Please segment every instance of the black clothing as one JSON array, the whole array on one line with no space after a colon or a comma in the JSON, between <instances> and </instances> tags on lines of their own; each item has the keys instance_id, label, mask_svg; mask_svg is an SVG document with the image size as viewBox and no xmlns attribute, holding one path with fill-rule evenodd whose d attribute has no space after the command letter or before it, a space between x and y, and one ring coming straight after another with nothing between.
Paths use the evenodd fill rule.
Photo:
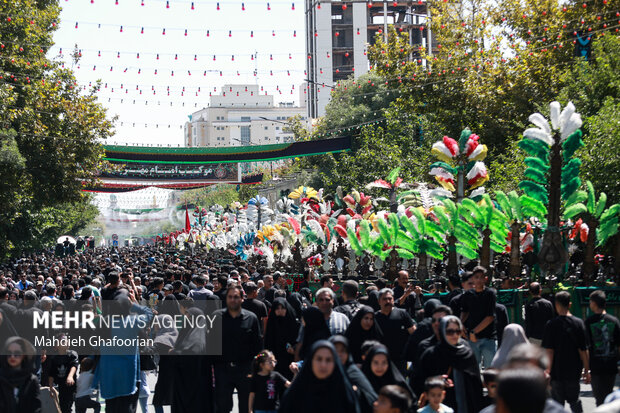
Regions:
<instances>
[{"instance_id":1,"label":"black clothing","mask_svg":"<svg viewBox=\"0 0 620 413\"><path fill-rule=\"evenodd\" d=\"M458 294L457 294L450 300L448 305L451 309L453 314L459 316L459 318L462 311L462 309L461 302L463 297L464 291Z\"/></svg>"},{"instance_id":2,"label":"black clothing","mask_svg":"<svg viewBox=\"0 0 620 413\"><path fill-rule=\"evenodd\" d=\"M376 392L366 377L363 373L352 360L350 356L349 359L344 367L347 376L352 386L357 386L357 391L356 391L360 406L361 413L373 413L373 404L377 399L378 397Z\"/></svg>"},{"instance_id":3,"label":"black clothing","mask_svg":"<svg viewBox=\"0 0 620 413\"><path fill-rule=\"evenodd\" d=\"M254 399L253 410L276 410L278 407L280 399L285 390L285 384L287 379L278 372L273 371L269 375L265 376L258 374L253 374L250 384L250 391L255 394Z\"/></svg>"},{"instance_id":4,"label":"black clothing","mask_svg":"<svg viewBox=\"0 0 620 413\"><path fill-rule=\"evenodd\" d=\"M420 298L414 293L409 294L405 301L402 305L399 303L400 299L405 293L405 289L397 284L393 289L393 293L394 301L397 307L401 308L406 310L413 319L414 319L416 311L422 309L422 304Z\"/></svg>"},{"instance_id":5,"label":"black clothing","mask_svg":"<svg viewBox=\"0 0 620 413\"><path fill-rule=\"evenodd\" d=\"M218 361L225 362L235 362L239 363L250 362L257 353L262 349L262 345L258 320L256 316L248 310L242 309L240 314L236 318L232 318L227 308L215 311L214 313L222 324L222 355L218 357Z\"/></svg>"},{"instance_id":6,"label":"black clothing","mask_svg":"<svg viewBox=\"0 0 620 413\"><path fill-rule=\"evenodd\" d=\"M300 351L300 356L303 360L308 356L311 349L315 342L328 339L331 335L328 325L322 312L317 307L310 307L302 311L302 317L305 323L305 326L303 332L303 339Z\"/></svg>"},{"instance_id":7,"label":"black clothing","mask_svg":"<svg viewBox=\"0 0 620 413\"><path fill-rule=\"evenodd\" d=\"M583 367L579 350L587 350L587 343L585 326L582 320L572 316L558 316L547 323L544 333L542 344L543 348L554 350L553 361L551 369L551 380L570 380L579 381Z\"/></svg>"},{"instance_id":8,"label":"black clothing","mask_svg":"<svg viewBox=\"0 0 620 413\"><path fill-rule=\"evenodd\" d=\"M462 294L463 290L460 288L455 288L455 289L446 294L447 295L440 296L440 300L442 304L447 305L449 306L452 299L457 296L461 294Z\"/></svg>"},{"instance_id":9,"label":"black clothing","mask_svg":"<svg viewBox=\"0 0 620 413\"><path fill-rule=\"evenodd\" d=\"M79 366L78 355L76 352L70 350L65 354L49 355L49 364L50 368L49 373L49 377L53 378L58 388L59 403L62 413L71 413L71 408L75 397L77 376L77 370ZM76 372L74 375L74 384L70 386L66 385L66 380L72 367L76 367Z\"/></svg>"},{"instance_id":10,"label":"black clothing","mask_svg":"<svg viewBox=\"0 0 620 413\"><path fill-rule=\"evenodd\" d=\"M290 363L294 360L294 356L287 351L287 346L294 347L297 337L300 324L296 319L292 308L285 299L281 298L274 299L273 307L268 317L265 335L265 348L272 351L277 361L276 370L289 379L292 379L293 374L289 368ZM276 316L275 310L281 308L286 308L286 315L283 317Z\"/></svg>"},{"instance_id":11,"label":"black clothing","mask_svg":"<svg viewBox=\"0 0 620 413\"><path fill-rule=\"evenodd\" d=\"M375 321L379 326L384 334L384 338L383 342L386 346L392 356L392 360L397 361L402 360L402 353L409 336L408 329L415 325L409 313L402 309L398 308L393 308L389 315L385 315L379 311L375 313Z\"/></svg>"},{"instance_id":12,"label":"black clothing","mask_svg":"<svg viewBox=\"0 0 620 413\"><path fill-rule=\"evenodd\" d=\"M329 342L322 340L315 343L310 350L298 375L284 394L280 406L279 413L361 413L357 397L339 359L334 346ZM335 365L332 373L327 379L317 379L312 370L312 361L315 354L320 348L326 348L331 352Z\"/></svg>"},{"instance_id":13,"label":"black clothing","mask_svg":"<svg viewBox=\"0 0 620 413\"><path fill-rule=\"evenodd\" d=\"M398 385L407 391L416 405L417 398L415 394L407 383L398 369L390 359L389 353L387 347L383 346L377 346L370 349L366 357L362 366L362 371L365 375L377 394L384 385ZM372 370L371 367L372 360L379 355L384 355L388 361L388 370L380 377L375 375Z\"/></svg>"},{"instance_id":14,"label":"black clothing","mask_svg":"<svg viewBox=\"0 0 620 413\"><path fill-rule=\"evenodd\" d=\"M442 304L438 299L430 299L424 303L424 314L425 318L420 322L418 324L416 329L413 334L410 335L403 351L401 358L408 361L414 361L416 351L420 342L434 335L432 327L432 313L436 307Z\"/></svg>"},{"instance_id":15,"label":"black clothing","mask_svg":"<svg viewBox=\"0 0 620 413\"><path fill-rule=\"evenodd\" d=\"M572 413L582 413L583 409L581 401L579 397L580 391L580 385L579 381L569 379L567 380L556 380L552 378L550 385L551 385L551 395L553 399L561 405L564 406L565 402L568 402L571 408Z\"/></svg>"},{"instance_id":16,"label":"black clothing","mask_svg":"<svg viewBox=\"0 0 620 413\"><path fill-rule=\"evenodd\" d=\"M597 374L617 374L617 364L619 359L618 348L620 345L620 321L615 317L609 314L594 314L586 319L585 324L587 332L590 351L590 368L592 375Z\"/></svg>"},{"instance_id":17,"label":"black clothing","mask_svg":"<svg viewBox=\"0 0 620 413\"><path fill-rule=\"evenodd\" d=\"M451 345L445 340L445 330L448 322L459 322L456 316L447 316L442 319L440 327L440 339L438 344L426 350L415 367L413 381L413 391L420 392L424 391L424 382L429 376L448 375L452 380L455 386L446 389L446 396L443 403L460 413L475 413L479 412L482 401L483 390L478 363L473 352L465 340L460 339L456 347ZM459 406L460 399L466 406Z\"/></svg>"},{"instance_id":18,"label":"black clothing","mask_svg":"<svg viewBox=\"0 0 620 413\"><path fill-rule=\"evenodd\" d=\"M201 329L188 327L180 330L173 349L172 370L172 389L171 412L176 413L212 411L213 402L212 389L213 384L211 372L211 366L204 354L207 346L205 333ZM190 308L186 311L194 318L202 314L201 310L197 308Z\"/></svg>"},{"instance_id":19,"label":"black clothing","mask_svg":"<svg viewBox=\"0 0 620 413\"><path fill-rule=\"evenodd\" d=\"M351 321L344 335L348 340L348 344L349 352L352 357L354 362L360 364L362 363L361 345L365 342L363 341L372 340L383 342L384 337L381 329L375 319L374 323L370 330L364 330L361 326L361 319L367 314L373 314L373 318L375 317L373 308L366 306L361 306L357 313Z\"/></svg>"},{"instance_id":20,"label":"black clothing","mask_svg":"<svg viewBox=\"0 0 620 413\"><path fill-rule=\"evenodd\" d=\"M361 304L356 300L350 300L336 307L332 310L345 314L351 321L357 313L361 307Z\"/></svg>"},{"instance_id":21,"label":"black clothing","mask_svg":"<svg viewBox=\"0 0 620 413\"><path fill-rule=\"evenodd\" d=\"M483 291L478 292L473 289L465 292L462 297L461 302L461 311L469 314L464 324L468 331L473 330L485 318L489 316L495 317L496 296L494 291L485 287ZM494 321L476 335L479 339L483 338L496 339L497 335Z\"/></svg>"},{"instance_id":22,"label":"black clothing","mask_svg":"<svg viewBox=\"0 0 620 413\"><path fill-rule=\"evenodd\" d=\"M3 355L0 355L0 412L5 413L41 413L40 387L38 379L33 373L35 370L34 355L35 351L33 346L24 339L16 337L12 337L5 342ZM7 360L6 352L9 345L17 341L24 350L25 356L19 369L14 369L9 366ZM18 389L16 397L14 389Z\"/></svg>"},{"instance_id":23,"label":"black clothing","mask_svg":"<svg viewBox=\"0 0 620 413\"><path fill-rule=\"evenodd\" d=\"M235 388L237 389L239 404L239 412L248 411L248 399L250 391L250 382L251 364L249 361L240 363L226 363L218 362L214 364L215 382L215 404L217 413L229 413L233 407L233 393ZM201 412L210 410L202 408Z\"/></svg>"},{"instance_id":24,"label":"black clothing","mask_svg":"<svg viewBox=\"0 0 620 413\"><path fill-rule=\"evenodd\" d=\"M534 297L525 305L525 332L527 337L542 340L546 323L553 318L554 314L553 306L551 302L541 297Z\"/></svg>"},{"instance_id":25,"label":"black clothing","mask_svg":"<svg viewBox=\"0 0 620 413\"><path fill-rule=\"evenodd\" d=\"M509 324L509 319L507 309L503 304L496 303L495 308L495 326L497 335L498 343L498 349L501 344L505 327Z\"/></svg>"},{"instance_id":26,"label":"black clothing","mask_svg":"<svg viewBox=\"0 0 620 413\"><path fill-rule=\"evenodd\" d=\"M247 310L255 314L259 322L259 329L261 336L263 335L261 319L268 317L267 307L262 301L255 299L245 299L242 304L242 308Z\"/></svg>"}]
</instances>

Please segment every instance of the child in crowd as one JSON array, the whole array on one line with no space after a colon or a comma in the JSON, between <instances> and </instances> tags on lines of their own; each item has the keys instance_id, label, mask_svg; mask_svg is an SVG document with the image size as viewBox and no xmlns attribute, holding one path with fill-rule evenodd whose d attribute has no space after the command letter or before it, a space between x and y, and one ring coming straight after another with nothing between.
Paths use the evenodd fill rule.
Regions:
<instances>
[{"instance_id":1,"label":"child in crowd","mask_svg":"<svg viewBox=\"0 0 620 413\"><path fill-rule=\"evenodd\" d=\"M434 377L429 377L425 382L425 391L424 395L427 403L423 408L418 409L418 413L454 413L453 409L443 404L442 403L446 394L445 390L446 386L444 379L438 375Z\"/></svg>"},{"instance_id":2,"label":"child in crowd","mask_svg":"<svg viewBox=\"0 0 620 413\"><path fill-rule=\"evenodd\" d=\"M407 413L411 409L412 401L408 391L400 386L396 385L386 385L379 390L378 399L374 402L373 407L374 413Z\"/></svg>"},{"instance_id":3,"label":"child in crowd","mask_svg":"<svg viewBox=\"0 0 620 413\"><path fill-rule=\"evenodd\" d=\"M285 388L289 387L291 383L283 376L279 373L274 371L277 362L272 352L268 350L262 350L254 359L252 368L253 372L251 381L248 406L249 405L249 413L276 413L280 400Z\"/></svg>"},{"instance_id":4,"label":"child in crowd","mask_svg":"<svg viewBox=\"0 0 620 413\"><path fill-rule=\"evenodd\" d=\"M89 358L83 358L80 364L80 374L76 382L76 413L85 413L88 408L94 409L94 413L99 413L101 408L100 403L97 401L90 398L93 393L93 389L91 388L93 380L93 369L95 364L93 359Z\"/></svg>"},{"instance_id":5,"label":"child in crowd","mask_svg":"<svg viewBox=\"0 0 620 413\"><path fill-rule=\"evenodd\" d=\"M487 391L487 395L483 397L483 402L482 406L486 407L490 405L495 404L497 392L497 379L499 374L499 370L495 369L487 369L482 372L483 379L483 383Z\"/></svg>"},{"instance_id":6,"label":"child in crowd","mask_svg":"<svg viewBox=\"0 0 620 413\"><path fill-rule=\"evenodd\" d=\"M68 341L67 336L63 333L57 334L58 344L54 346L55 351L54 354L49 356L49 364L50 368L49 375L49 388L53 387L54 383L58 386L59 399L59 403L62 413L71 413L76 391L76 384L75 382L78 365L79 367L78 355L75 351L69 350Z\"/></svg>"}]
</instances>

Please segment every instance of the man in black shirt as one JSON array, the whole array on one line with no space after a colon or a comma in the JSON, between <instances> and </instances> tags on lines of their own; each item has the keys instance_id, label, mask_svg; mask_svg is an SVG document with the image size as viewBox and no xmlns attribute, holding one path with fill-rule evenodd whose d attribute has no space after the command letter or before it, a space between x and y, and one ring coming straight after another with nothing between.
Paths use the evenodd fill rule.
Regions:
<instances>
[{"instance_id":1,"label":"man in black shirt","mask_svg":"<svg viewBox=\"0 0 620 413\"><path fill-rule=\"evenodd\" d=\"M591 377L593 394L595 398L597 406L603 404L605 397L613 391L615 381L618 371L618 367L620 339L620 321L615 317L607 313L605 309L606 305L606 294L601 290L595 290L590 295L589 306L593 314L585 322L587 332L589 341Z\"/></svg>"},{"instance_id":2,"label":"man in black shirt","mask_svg":"<svg viewBox=\"0 0 620 413\"><path fill-rule=\"evenodd\" d=\"M261 331L261 336L263 336L266 326L268 314L267 308L265 304L261 301L256 298L257 297L258 287L253 281L249 281L245 284L244 288L246 295L241 307L253 313L254 313L259 321L259 327Z\"/></svg>"},{"instance_id":3,"label":"man in black shirt","mask_svg":"<svg viewBox=\"0 0 620 413\"><path fill-rule=\"evenodd\" d=\"M583 373L586 384L590 382L589 357L586 342L586 333L585 326L582 320L573 316L570 312L570 293L561 290L555 296L555 307L558 315L547 323L543 336L542 347L546 349L550 361L551 393L554 400L563 405L568 402L573 413L583 413L582 405L579 398L580 386L579 380Z\"/></svg>"},{"instance_id":4,"label":"man in black shirt","mask_svg":"<svg viewBox=\"0 0 620 413\"><path fill-rule=\"evenodd\" d=\"M414 318L416 311L422 308L422 304L420 298L422 292L420 287L409 283L409 272L403 270L398 273L397 282L393 289L395 302L397 307L405 309L413 319Z\"/></svg>"},{"instance_id":5,"label":"man in black shirt","mask_svg":"<svg viewBox=\"0 0 620 413\"><path fill-rule=\"evenodd\" d=\"M251 362L262 348L258 319L253 313L242 308L243 296L243 291L240 286L234 285L227 289L226 296L226 308L219 310L215 313L222 324L222 355L216 359L214 367L215 377L216 409L217 413L229 413L233 407L232 395L235 387L238 391L239 405L239 412L248 412L248 401L250 385Z\"/></svg>"},{"instance_id":6,"label":"man in black shirt","mask_svg":"<svg viewBox=\"0 0 620 413\"><path fill-rule=\"evenodd\" d=\"M474 268L472 277L474 284L474 289L464 292L461 301L461 319L467 331L467 337L478 362L483 362L484 368L489 368L496 351L496 339L495 316L496 296L493 290L487 288L485 284L487 280L485 267L478 266Z\"/></svg>"},{"instance_id":7,"label":"man in black shirt","mask_svg":"<svg viewBox=\"0 0 620 413\"><path fill-rule=\"evenodd\" d=\"M450 275L448 278L448 285L449 293L441 297L440 299L444 305L449 305L451 300L458 295L462 294L463 290L461 287L461 278L457 275Z\"/></svg>"},{"instance_id":8,"label":"man in black shirt","mask_svg":"<svg viewBox=\"0 0 620 413\"><path fill-rule=\"evenodd\" d=\"M460 316L461 312L461 300L463 296L464 292L470 290L474 288L473 278L473 273L470 271L468 271L463 273L461 277L462 289L460 293L455 295L448 303L454 315Z\"/></svg>"},{"instance_id":9,"label":"man in black shirt","mask_svg":"<svg viewBox=\"0 0 620 413\"><path fill-rule=\"evenodd\" d=\"M375 313L375 320L383 332L384 336L384 343L388 349L391 358L402 373L404 374L406 367L406 362L402 353L410 334L414 332L416 327L413 320L407 311L394 307L394 296L391 289L385 288L379 292L379 303L382 309Z\"/></svg>"},{"instance_id":10,"label":"man in black shirt","mask_svg":"<svg viewBox=\"0 0 620 413\"><path fill-rule=\"evenodd\" d=\"M525 305L525 332L531 343L541 345L544 330L547 322L553 318L553 306L551 302L541 297L541 287L539 283L533 281L530 285L529 291L533 298Z\"/></svg>"},{"instance_id":11,"label":"man in black shirt","mask_svg":"<svg viewBox=\"0 0 620 413\"><path fill-rule=\"evenodd\" d=\"M343 313L351 320L360 309L361 305L357 300L358 290L359 287L357 282L353 280L346 280L343 284L341 289L342 293L342 298L343 304L336 307L334 311Z\"/></svg>"}]
</instances>

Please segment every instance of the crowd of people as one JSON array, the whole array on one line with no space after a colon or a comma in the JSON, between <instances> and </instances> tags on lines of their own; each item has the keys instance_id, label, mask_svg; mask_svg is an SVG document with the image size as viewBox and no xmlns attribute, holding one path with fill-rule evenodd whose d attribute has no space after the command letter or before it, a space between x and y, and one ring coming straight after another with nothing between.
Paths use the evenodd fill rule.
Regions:
<instances>
[{"instance_id":1,"label":"crowd of people","mask_svg":"<svg viewBox=\"0 0 620 413\"><path fill-rule=\"evenodd\" d=\"M100 411L102 398L109 413L147 412L150 394L156 413L169 406L172 412L232 412L236 402L238 412L329 412L520 413L565 412L565 402L572 412L583 412L580 400L580 379L590 384L600 412L620 411L620 391L613 391L618 371L620 339L620 321L606 312L606 294L600 289L589 294L591 315L585 321L571 315L571 294L560 290L549 300L541 296L542 288L536 281L528 285L531 298L525 307L524 325L510 323L506 308L497 302L495 290L490 287L486 269L479 266L448 279L448 294L424 295L421 286L411 281L407 271L400 271L393 284L382 278L373 279L362 289L356 280L345 280L336 294L333 277L324 274L315 293L310 289L311 273L294 289L285 274L239 260L224 250L183 256L156 246L105 249L89 249L78 255L59 258L50 253L33 254L0 266L0 412L15 413L40 412L44 396L57 400L61 413ZM221 354L206 355L207 337L201 330L169 326L137 332L125 327L119 334L141 334L153 338L154 348L130 348L126 354L80 354L69 346L35 347L31 321L37 313L85 308L98 314L106 312L105 300L117 300L131 317L146 319L200 315L205 301L221 304L216 313L221 320ZM149 389L149 374L156 374L155 387ZM56 338L67 332L55 331Z\"/></svg>"}]
</instances>

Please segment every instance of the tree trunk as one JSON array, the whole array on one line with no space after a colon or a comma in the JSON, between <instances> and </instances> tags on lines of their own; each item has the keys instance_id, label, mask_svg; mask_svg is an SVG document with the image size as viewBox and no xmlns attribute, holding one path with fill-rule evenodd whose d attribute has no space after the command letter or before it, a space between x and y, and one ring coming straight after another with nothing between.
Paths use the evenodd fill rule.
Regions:
<instances>
[{"instance_id":1,"label":"tree trunk","mask_svg":"<svg viewBox=\"0 0 620 413\"><path fill-rule=\"evenodd\" d=\"M595 272L594 257L595 253L596 237L596 230L599 224L598 220L590 218L587 223L589 230L584 253L583 272L584 280L587 282L591 280L596 276Z\"/></svg>"},{"instance_id":2,"label":"tree trunk","mask_svg":"<svg viewBox=\"0 0 620 413\"><path fill-rule=\"evenodd\" d=\"M489 270L490 266L490 240L491 230L487 227L483 232L483 238L482 247L480 255L480 265L484 267L485 269Z\"/></svg>"},{"instance_id":3,"label":"tree trunk","mask_svg":"<svg viewBox=\"0 0 620 413\"><path fill-rule=\"evenodd\" d=\"M510 260L509 273L511 278L515 278L520 276L521 272L520 255L520 223L515 220L511 226L511 245Z\"/></svg>"},{"instance_id":4,"label":"tree trunk","mask_svg":"<svg viewBox=\"0 0 620 413\"><path fill-rule=\"evenodd\" d=\"M396 188L392 187L390 190L389 198L390 208L390 212L393 213L397 213L398 209L398 204L396 198Z\"/></svg>"},{"instance_id":5,"label":"tree trunk","mask_svg":"<svg viewBox=\"0 0 620 413\"><path fill-rule=\"evenodd\" d=\"M448 243L448 256L447 275L449 276L454 275L458 275L458 266L456 248L456 243L457 239L454 235L450 235L447 239Z\"/></svg>"},{"instance_id":6,"label":"tree trunk","mask_svg":"<svg viewBox=\"0 0 620 413\"><path fill-rule=\"evenodd\" d=\"M427 258L427 253L423 252L419 254L419 262L417 271L417 275L418 279L422 282L427 279L428 275Z\"/></svg>"}]
</instances>

